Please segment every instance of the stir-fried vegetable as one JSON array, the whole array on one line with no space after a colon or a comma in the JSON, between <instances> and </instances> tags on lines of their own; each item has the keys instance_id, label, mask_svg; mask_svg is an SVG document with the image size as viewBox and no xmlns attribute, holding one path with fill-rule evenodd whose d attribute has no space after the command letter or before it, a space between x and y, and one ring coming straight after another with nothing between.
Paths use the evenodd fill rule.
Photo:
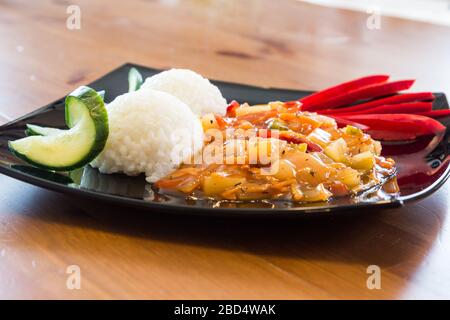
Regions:
<instances>
[{"instance_id":1,"label":"stir-fried vegetable","mask_svg":"<svg viewBox=\"0 0 450 320\"><path fill-rule=\"evenodd\" d=\"M185 164L175 172L157 182L156 186L162 189L176 190L191 195L230 200L290 199L294 201L306 202L326 201L330 198L354 194L380 183L381 178L392 175L395 170L393 161L380 157L381 147L379 143L373 140L359 128L349 125L340 130L333 119L313 113L300 111L301 104L297 102L274 102L264 105L250 106L246 104L240 105L236 102L232 102L227 109L227 117L211 114L204 115L201 120L207 137L204 151L214 149L216 154L223 154L218 163ZM380 76L366 81L382 81L384 77ZM214 128L213 135L208 131Z\"/></svg>"}]
</instances>

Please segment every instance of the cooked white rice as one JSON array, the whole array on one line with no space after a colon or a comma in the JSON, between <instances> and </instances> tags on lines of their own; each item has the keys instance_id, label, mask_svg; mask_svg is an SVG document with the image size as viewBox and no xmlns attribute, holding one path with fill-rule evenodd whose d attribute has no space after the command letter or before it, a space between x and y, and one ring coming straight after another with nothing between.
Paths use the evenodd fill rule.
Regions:
<instances>
[{"instance_id":1,"label":"cooked white rice","mask_svg":"<svg viewBox=\"0 0 450 320\"><path fill-rule=\"evenodd\" d=\"M196 73L190 70L184 69L173 69L159 73L146 79L140 89L153 89L163 91L172 94L188 105L195 114L199 116L208 113L212 113L225 114L227 105L226 101L223 97L219 89L207 79Z\"/></svg>"},{"instance_id":2,"label":"cooked white rice","mask_svg":"<svg viewBox=\"0 0 450 320\"><path fill-rule=\"evenodd\" d=\"M109 122L109 136L104 151L90 164L97 168L103 173L111 173L120 172L130 175L137 175L141 173L145 173L149 182L153 182L163 177L179 166L181 162L201 149L203 141L203 131L198 117L193 114L188 106L175 97L167 93L154 90L137 90L139 91L124 94L118 97L107 106Z\"/></svg>"}]
</instances>

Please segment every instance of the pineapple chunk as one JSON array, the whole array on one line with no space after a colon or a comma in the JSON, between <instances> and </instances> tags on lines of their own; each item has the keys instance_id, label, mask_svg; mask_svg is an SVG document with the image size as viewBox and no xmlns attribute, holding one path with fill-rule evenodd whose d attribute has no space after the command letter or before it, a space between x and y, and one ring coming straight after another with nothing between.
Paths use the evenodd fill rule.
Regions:
<instances>
[{"instance_id":1,"label":"pineapple chunk","mask_svg":"<svg viewBox=\"0 0 450 320\"><path fill-rule=\"evenodd\" d=\"M345 133L349 135L362 136L363 134L362 130L356 127L349 125L348 124L345 128Z\"/></svg>"},{"instance_id":2,"label":"pineapple chunk","mask_svg":"<svg viewBox=\"0 0 450 320\"><path fill-rule=\"evenodd\" d=\"M329 144L331 137L330 133L329 133L326 131L319 128L316 128L315 130L310 133L307 137L308 139L324 148Z\"/></svg>"},{"instance_id":3,"label":"pineapple chunk","mask_svg":"<svg viewBox=\"0 0 450 320\"><path fill-rule=\"evenodd\" d=\"M337 173L337 179L351 189L352 188L359 185L361 182L360 175L358 171L351 168L346 168L339 170Z\"/></svg>"},{"instance_id":4,"label":"pineapple chunk","mask_svg":"<svg viewBox=\"0 0 450 320\"><path fill-rule=\"evenodd\" d=\"M352 157L350 163L352 168L360 170L370 170L373 168L375 161L373 153L369 151L367 151L356 155Z\"/></svg>"},{"instance_id":5,"label":"pineapple chunk","mask_svg":"<svg viewBox=\"0 0 450 320\"><path fill-rule=\"evenodd\" d=\"M268 125L268 129L273 130L278 130L282 131L289 130L289 129L283 121L278 119L274 119L270 121Z\"/></svg>"},{"instance_id":6,"label":"pineapple chunk","mask_svg":"<svg viewBox=\"0 0 450 320\"><path fill-rule=\"evenodd\" d=\"M236 109L236 116L238 117L253 113L266 112L272 110L271 106L269 105L256 105L254 106L243 106L239 108Z\"/></svg>"},{"instance_id":7,"label":"pineapple chunk","mask_svg":"<svg viewBox=\"0 0 450 320\"><path fill-rule=\"evenodd\" d=\"M273 163L274 177L282 181L290 180L291 179L295 179L296 175L296 169L295 167L292 163L287 160L283 159L282 159Z\"/></svg>"},{"instance_id":8,"label":"pineapple chunk","mask_svg":"<svg viewBox=\"0 0 450 320\"><path fill-rule=\"evenodd\" d=\"M343 138L340 138L332 142L324 149L324 153L336 162L344 162L346 158L346 154L348 150L347 144Z\"/></svg>"},{"instance_id":9,"label":"pineapple chunk","mask_svg":"<svg viewBox=\"0 0 450 320\"><path fill-rule=\"evenodd\" d=\"M201 123L203 128L204 133L205 132L210 129L215 129L219 128L218 124L213 113L210 113L203 115L201 119Z\"/></svg>"},{"instance_id":10,"label":"pineapple chunk","mask_svg":"<svg viewBox=\"0 0 450 320\"><path fill-rule=\"evenodd\" d=\"M203 191L206 196L210 196L219 195L227 189L236 186L245 182L245 178L241 177L233 176L227 176L220 174L216 173L212 173L211 175L204 177L203 182Z\"/></svg>"},{"instance_id":11,"label":"pineapple chunk","mask_svg":"<svg viewBox=\"0 0 450 320\"><path fill-rule=\"evenodd\" d=\"M292 147L297 151L302 152L306 152L307 150L308 145L305 143L301 143L299 144L291 144Z\"/></svg>"}]
</instances>

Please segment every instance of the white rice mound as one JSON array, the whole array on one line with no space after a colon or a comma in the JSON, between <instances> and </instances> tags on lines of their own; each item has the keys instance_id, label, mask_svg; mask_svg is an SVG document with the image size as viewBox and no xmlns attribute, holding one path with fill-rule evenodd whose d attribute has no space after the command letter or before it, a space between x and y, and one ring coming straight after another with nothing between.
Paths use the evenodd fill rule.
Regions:
<instances>
[{"instance_id":1,"label":"white rice mound","mask_svg":"<svg viewBox=\"0 0 450 320\"><path fill-rule=\"evenodd\" d=\"M107 106L109 122L109 135L104 151L90 164L103 173L124 173L128 175L137 175L144 172L148 182L154 182L168 174L195 153L201 150L203 142L203 132L200 121L191 111L188 106L175 97L167 93L154 90L139 90L134 92L124 94L118 97Z\"/></svg>"},{"instance_id":2,"label":"white rice mound","mask_svg":"<svg viewBox=\"0 0 450 320\"><path fill-rule=\"evenodd\" d=\"M226 101L223 97L219 89L208 80L195 72L187 69L171 69L167 71L164 71L146 79L144 83L142 84L141 89L153 89L163 91L172 94L189 106L194 113L199 116L208 113L212 113L225 114L227 105Z\"/></svg>"}]
</instances>

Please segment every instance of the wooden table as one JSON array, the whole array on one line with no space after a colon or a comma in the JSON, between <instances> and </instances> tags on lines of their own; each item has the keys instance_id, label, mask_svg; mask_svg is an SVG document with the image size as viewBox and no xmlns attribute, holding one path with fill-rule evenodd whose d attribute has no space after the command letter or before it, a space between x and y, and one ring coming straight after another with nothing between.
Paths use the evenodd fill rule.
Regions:
<instances>
[{"instance_id":1,"label":"wooden table","mask_svg":"<svg viewBox=\"0 0 450 320\"><path fill-rule=\"evenodd\" d=\"M154 298L158 299L255 298L319 299L338 298L450 298L450 257L449 184L425 200L399 209L324 219L278 221L189 218L140 212L85 203L5 177L0 175L0 298ZM260 85L309 89L317 89L359 76L374 73L389 73L395 78L417 78L416 89L450 92L450 29L382 16L380 31L366 28L366 14L315 6L295 1L107 1L54 1L0 1L0 122L17 117L60 97L127 61L160 68L173 67L191 68L210 78ZM81 30L66 29L66 8L73 2L81 7ZM381 269L381 290L366 288L368 265L378 265ZM78 265L81 271L81 290L69 290L66 285L69 265Z\"/></svg>"}]
</instances>

